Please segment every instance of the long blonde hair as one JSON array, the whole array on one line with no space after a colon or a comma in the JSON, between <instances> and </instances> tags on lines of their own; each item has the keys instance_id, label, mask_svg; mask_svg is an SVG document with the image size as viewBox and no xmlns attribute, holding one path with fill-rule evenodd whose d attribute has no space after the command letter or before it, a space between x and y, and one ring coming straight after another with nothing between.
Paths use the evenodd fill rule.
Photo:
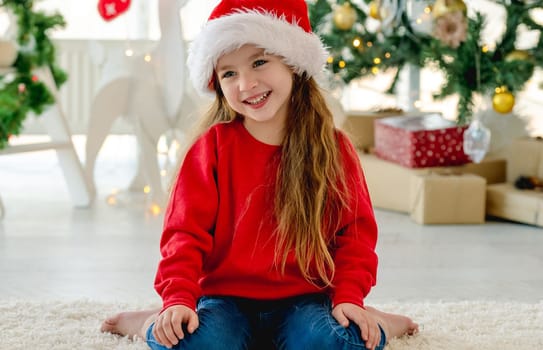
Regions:
<instances>
[{"instance_id":1,"label":"long blonde hair","mask_svg":"<svg viewBox=\"0 0 543 350\"><path fill-rule=\"evenodd\" d=\"M289 114L287 118L275 200L275 210L278 222L278 251L282 252L282 268L284 269L288 252L293 249L302 274L309 282L323 287L331 286L335 270L333 258L330 249L334 236L327 233L338 229L332 224L339 222L340 207L345 204L345 175L342 169L339 147L332 115L314 79L295 75Z\"/></svg>"},{"instance_id":2,"label":"long blonde hair","mask_svg":"<svg viewBox=\"0 0 543 350\"><path fill-rule=\"evenodd\" d=\"M278 224L277 233L276 262L277 260L283 273L289 252L293 251L300 270L305 279L316 286L323 287L331 286L335 270L333 258L330 249L334 236L327 233L339 229L332 224L339 222L340 207L345 206L345 175L342 169L340 153L332 115L315 80L304 75L293 74L294 80L282 147L282 151L276 183L275 204L274 210ZM216 94L216 98L196 129L195 138L216 123L232 121L237 118L243 118L229 106L216 78L213 84Z\"/></svg>"}]
</instances>

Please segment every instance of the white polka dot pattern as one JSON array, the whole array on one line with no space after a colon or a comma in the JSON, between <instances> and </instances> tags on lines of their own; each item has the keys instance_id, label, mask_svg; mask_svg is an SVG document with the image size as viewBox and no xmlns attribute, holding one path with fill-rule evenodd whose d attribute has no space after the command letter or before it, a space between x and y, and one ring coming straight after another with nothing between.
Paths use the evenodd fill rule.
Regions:
<instances>
[{"instance_id":1,"label":"white polka dot pattern","mask_svg":"<svg viewBox=\"0 0 543 350\"><path fill-rule=\"evenodd\" d=\"M411 168L460 165L470 162L469 157L463 152L463 134L467 127L457 125L452 121L446 120L438 113L409 116L401 116L376 119L374 123L375 143L375 154L381 158Z\"/></svg>"}]
</instances>

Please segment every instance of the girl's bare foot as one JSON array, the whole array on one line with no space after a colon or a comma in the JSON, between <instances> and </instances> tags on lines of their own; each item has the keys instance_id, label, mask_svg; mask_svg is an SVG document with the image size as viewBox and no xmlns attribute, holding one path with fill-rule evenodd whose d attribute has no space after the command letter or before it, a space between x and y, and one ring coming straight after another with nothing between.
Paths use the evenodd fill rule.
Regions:
<instances>
[{"instance_id":1,"label":"girl's bare foot","mask_svg":"<svg viewBox=\"0 0 543 350\"><path fill-rule=\"evenodd\" d=\"M399 337L406 335L413 335L419 332L419 328L418 324L406 316L384 312L371 307L366 306L366 310L372 314L378 319L378 323L382 326L388 339Z\"/></svg>"},{"instance_id":2,"label":"girl's bare foot","mask_svg":"<svg viewBox=\"0 0 543 350\"><path fill-rule=\"evenodd\" d=\"M100 331L107 332L123 336L127 336L130 338L138 337L145 340L147 329L159 313L160 309L153 309L149 310L128 312L122 312L108 318L102 323Z\"/></svg>"}]
</instances>

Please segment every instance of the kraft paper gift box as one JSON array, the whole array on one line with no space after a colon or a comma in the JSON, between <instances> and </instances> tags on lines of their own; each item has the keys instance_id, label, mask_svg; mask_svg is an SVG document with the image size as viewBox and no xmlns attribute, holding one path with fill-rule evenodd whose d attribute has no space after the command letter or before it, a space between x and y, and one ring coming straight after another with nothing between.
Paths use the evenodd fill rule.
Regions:
<instances>
[{"instance_id":1,"label":"kraft paper gift box","mask_svg":"<svg viewBox=\"0 0 543 350\"><path fill-rule=\"evenodd\" d=\"M416 222L420 224L480 224L485 222L485 208L486 180L479 176L470 174L450 175L446 175L435 173L424 174L411 177L411 218Z\"/></svg>"},{"instance_id":2,"label":"kraft paper gift box","mask_svg":"<svg viewBox=\"0 0 543 350\"><path fill-rule=\"evenodd\" d=\"M509 183L502 183L487 186L487 196L486 213L489 215L517 222L543 227L543 193L532 190L520 190L515 188L513 184Z\"/></svg>"},{"instance_id":3,"label":"kraft paper gift box","mask_svg":"<svg viewBox=\"0 0 543 350\"><path fill-rule=\"evenodd\" d=\"M434 172L459 175L464 173L478 175L486 179L487 184L491 184L504 182L506 177L506 160L499 158L485 158L481 163L468 163L464 165L447 167L413 168L408 168L386 160L377 157L371 154L364 154L359 152L361 162L365 175L373 205L377 208L390 210L407 213L411 212L411 177L421 175L428 174Z\"/></svg>"},{"instance_id":4,"label":"kraft paper gift box","mask_svg":"<svg viewBox=\"0 0 543 350\"><path fill-rule=\"evenodd\" d=\"M393 116L403 115L402 110L396 110L392 111L346 111L346 117L343 123L340 127L350 138L354 146L358 149L367 152L374 147L374 121L377 119Z\"/></svg>"},{"instance_id":5,"label":"kraft paper gift box","mask_svg":"<svg viewBox=\"0 0 543 350\"><path fill-rule=\"evenodd\" d=\"M470 162L469 157L463 152L463 134L468 126L457 126L454 121L447 120L437 113L419 115L382 118L374 121L375 145L375 154L379 157L410 168L460 165Z\"/></svg>"},{"instance_id":6,"label":"kraft paper gift box","mask_svg":"<svg viewBox=\"0 0 543 350\"><path fill-rule=\"evenodd\" d=\"M507 181L513 184L519 176L534 176L540 179L543 179L543 139L531 138L520 138L512 141L508 152L507 167Z\"/></svg>"},{"instance_id":7,"label":"kraft paper gift box","mask_svg":"<svg viewBox=\"0 0 543 350\"><path fill-rule=\"evenodd\" d=\"M394 163L380 159L371 154L359 154L361 162L373 206L377 208L385 209L402 212L409 213L410 185L410 178L412 174L412 169L406 168Z\"/></svg>"}]
</instances>

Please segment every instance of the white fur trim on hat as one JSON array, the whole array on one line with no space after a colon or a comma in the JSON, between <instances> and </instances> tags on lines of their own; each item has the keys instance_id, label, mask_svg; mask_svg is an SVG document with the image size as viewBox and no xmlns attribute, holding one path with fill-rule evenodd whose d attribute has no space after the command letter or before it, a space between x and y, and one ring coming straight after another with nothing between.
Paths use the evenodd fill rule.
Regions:
<instances>
[{"instance_id":1,"label":"white fur trim on hat","mask_svg":"<svg viewBox=\"0 0 543 350\"><path fill-rule=\"evenodd\" d=\"M286 64L292 67L297 75L306 72L309 77L313 77L321 73L325 65L328 54L320 39L316 34L307 32L295 23L290 23L282 17L278 17L273 14L252 10L246 10L237 12L208 21L202 30L192 43L189 52L187 62L191 80L196 90L203 95L208 95L214 92L210 90L209 83L218 60L223 55L233 51L246 44L253 44L261 48L265 49L266 53L282 56Z\"/></svg>"}]
</instances>

